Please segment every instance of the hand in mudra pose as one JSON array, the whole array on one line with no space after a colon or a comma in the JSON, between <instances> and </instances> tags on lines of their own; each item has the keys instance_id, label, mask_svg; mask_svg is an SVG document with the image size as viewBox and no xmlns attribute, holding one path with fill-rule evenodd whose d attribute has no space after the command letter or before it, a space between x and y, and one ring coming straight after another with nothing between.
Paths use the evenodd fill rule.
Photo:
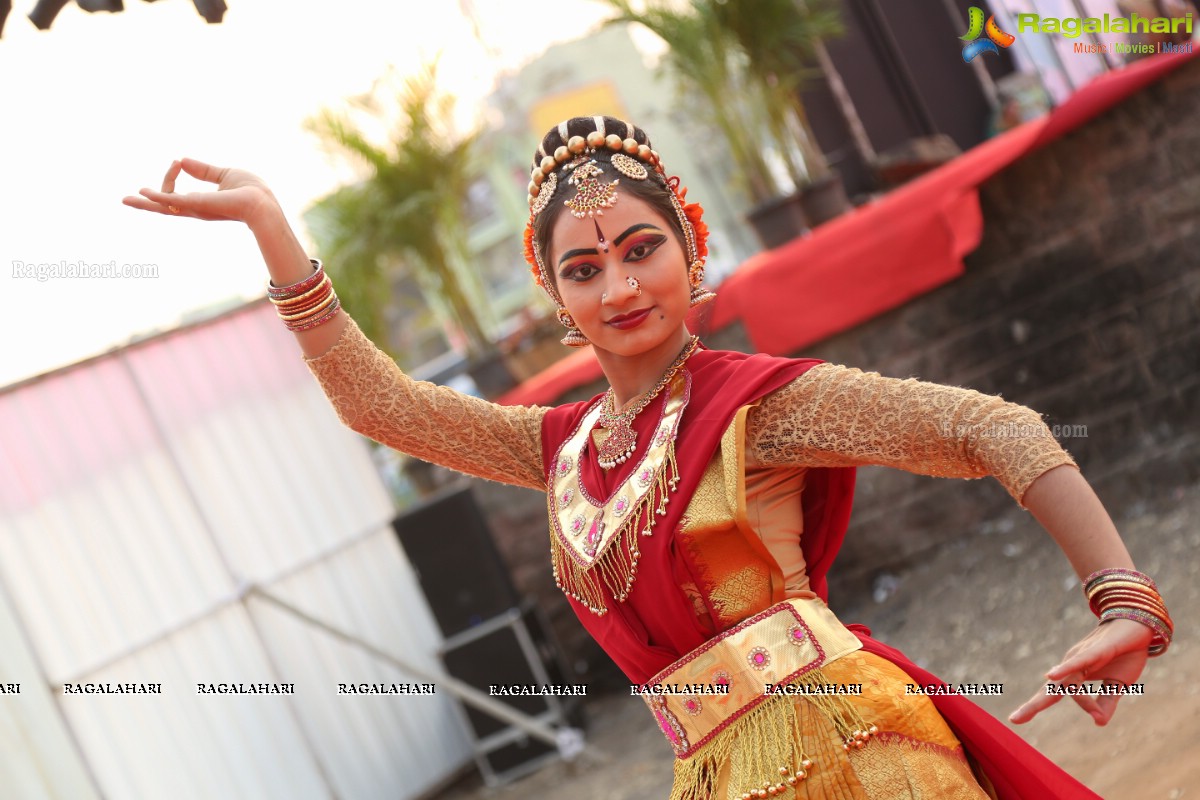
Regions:
<instances>
[{"instance_id":1,"label":"hand in mudra pose","mask_svg":"<svg viewBox=\"0 0 1200 800\"><path fill-rule=\"evenodd\" d=\"M1151 631L1139 623L1121 619L1115 619L1098 626L1068 651L1064 659L1045 674L1048 681L1064 684L1078 684L1086 681L1125 686L1135 683L1141 675L1148 659L1147 649L1151 640ZM1089 714L1097 725L1105 725L1111 720L1121 695L1096 696L1073 694L1070 696L1085 713ZM1029 721L1040 712L1062 700L1065 695L1048 693L1042 686L1028 701L1010 715L1010 721L1019 724Z\"/></svg>"},{"instance_id":2,"label":"hand in mudra pose","mask_svg":"<svg viewBox=\"0 0 1200 800\"><path fill-rule=\"evenodd\" d=\"M248 171L227 167L218 167L193 159L185 158L173 162L164 176L160 190L140 189L138 195L124 197L123 203L131 207L172 216L187 216L205 220L240 221L251 225L256 218L278 206L274 195L261 179ZM217 191L175 194L175 182L181 171L193 177L217 185Z\"/></svg>"}]
</instances>

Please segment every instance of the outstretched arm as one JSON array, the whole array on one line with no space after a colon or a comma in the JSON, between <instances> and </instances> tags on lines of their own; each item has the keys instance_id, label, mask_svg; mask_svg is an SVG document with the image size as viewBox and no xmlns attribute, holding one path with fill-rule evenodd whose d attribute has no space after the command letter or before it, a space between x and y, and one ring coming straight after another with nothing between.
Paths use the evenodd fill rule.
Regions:
<instances>
[{"instance_id":1,"label":"outstretched arm","mask_svg":"<svg viewBox=\"0 0 1200 800\"><path fill-rule=\"evenodd\" d=\"M363 335L351 318L340 309L326 322L295 334L309 366L330 399L340 419L352 429L399 451L470 475L544 491L539 425L546 408L498 406L430 383L414 381ZM287 287L309 278L315 271L271 191L262 180L247 171L213 166L191 159L173 162L163 180L161 192L148 189L124 199L125 205L166 215L244 222L253 232L275 287ZM174 193L175 182L181 170L195 178L218 185L215 192Z\"/></svg>"},{"instance_id":2,"label":"outstretched arm","mask_svg":"<svg viewBox=\"0 0 1200 800\"><path fill-rule=\"evenodd\" d=\"M305 360L343 422L352 429L376 441L426 461L478 477L545 491L541 449L541 421L546 409L540 407L502 406L434 384L413 380L363 334L354 321L348 317L342 336L327 353Z\"/></svg>"},{"instance_id":3,"label":"outstretched arm","mask_svg":"<svg viewBox=\"0 0 1200 800\"><path fill-rule=\"evenodd\" d=\"M1133 562L1113 522L1089 484L1077 470L1053 469L1039 477L1026 492L1025 505L1061 547L1081 579L1099 570L1117 567L1132 570ZM1100 625L1068 651L1064 659L1047 673L1047 679L1069 683L1092 680L1124 684L1136 683L1145 665L1153 631L1142 624L1115 618ZM1109 695L1096 698L1084 695L1071 695L1080 707L1092 716L1098 726L1107 724L1115 710L1120 695ZM1044 690L1037 693L1009 717L1012 722L1024 723L1061 699L1062 695L1047 695Z\"/></svg>"},{"instance_id":4,"label":"outstretched arm","mask_svg":"<svg viewBox=\"0 0 1200 800\"><path fill-rule=\"evenodd\" d=\"M903 381L832 364L821 364L765 398L749 417L747 443L749 459L757 464L817 467L883 465L927 475L971 478L994 475L1021 505L1031 511L1064 551L1081 579L1100 569L1132 568L1132 561L1114 525L1095 494L1035 411L979 392L909 379ZM1144 667L1153 632L1147 626L1124 619L1112 619L1098 626L1046 675L1053 681L1105 680L1134 683ZM1102 726L1112 717L1118 697L1071 696ZM1014 713L1010 720L1024 723L1062 697L1042 691Z\"/></svg>"}]
</instances>

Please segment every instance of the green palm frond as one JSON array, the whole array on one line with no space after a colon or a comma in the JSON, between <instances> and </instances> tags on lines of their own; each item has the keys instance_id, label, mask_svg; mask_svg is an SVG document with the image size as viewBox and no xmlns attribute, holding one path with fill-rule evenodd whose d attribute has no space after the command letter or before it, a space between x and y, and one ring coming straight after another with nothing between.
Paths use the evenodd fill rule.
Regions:
<instances>
[{"instance_id":1,"label":"green palm frond","mask_svg":"<svg viewBox=\"0 0 1200 800\"><path fill-rule=\"evenodd\" d=\"M773 141L795 184L822 177L828 168L809 127L799 95L800 87L814 72L809 65L815 43L843 33L838 0L697 0L687 3L664 0L646 0L637 11L630 0L605 0L615 13L607 24L628 23L642 25L668 44L667 63L683 95L701 96L710 122L722 132L751 194L757 201L782 194L763 155L764 141ZM793 157L798 151L802 162Z\"/></svg>"},{"instance_id":2,"label":"green palm frond","mask_svg":"<svg viewBox=\"0 0 1200 800\"><path fill-rule=\"evenodd\" d=\"M431 67L405 80L399 90L398 127L385 145L376 145L345 116L325 112L307 122L307 127L336 151L360 164L368 175L361 183L341 188L316 203L305 218L339 281L339 296L370 338L384 346L388 341L383 316L398 269L415 269L420 284L437 293L449 308L474 355L492 347L463 284L467 229L463 204L473 175L473 154L477 136L456 136L452 124L452 99L437 92L435 70ZM383 113L379 99L370 94L356 101L357 110L377 117Z\"/></svg>"}]
</instances>

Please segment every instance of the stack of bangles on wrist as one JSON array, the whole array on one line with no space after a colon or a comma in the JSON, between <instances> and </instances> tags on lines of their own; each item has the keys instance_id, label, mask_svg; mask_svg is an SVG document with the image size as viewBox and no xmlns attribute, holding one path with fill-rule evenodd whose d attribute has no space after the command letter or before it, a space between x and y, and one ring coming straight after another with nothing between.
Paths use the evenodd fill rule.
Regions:
<instances>
[{"instance_id":1,"label":"stack of bangles on wrist","mask_svg":"<svg viewBox=\"0 0 1200 800\"><path fill-rule=\"evenodd\" d=\"M1130 569L1113 568L1094 572L1084 580L1084 590L1092 610L1102 623L1112 619L1125 619L1138 622L1150 628L1155 633L1148 650L1150 656L1160 655L1167 650L1173 635L1173 624L1155 584L1147 575Z\"/></svg>"},{"instance_id":2,"label":"stack of bangles on wrist","mask_svg":"<svg viewBox=\"0 0 1200 800\"><path fill-rule=\"evenodd\" d=\"M295 284L282 288L268 282L268 297L289 330L296 332L312 329L333 319L340 305L331 282L320 261L314 259L310 261L315 268L314 274Z\"/></svg>"}]
</instances>

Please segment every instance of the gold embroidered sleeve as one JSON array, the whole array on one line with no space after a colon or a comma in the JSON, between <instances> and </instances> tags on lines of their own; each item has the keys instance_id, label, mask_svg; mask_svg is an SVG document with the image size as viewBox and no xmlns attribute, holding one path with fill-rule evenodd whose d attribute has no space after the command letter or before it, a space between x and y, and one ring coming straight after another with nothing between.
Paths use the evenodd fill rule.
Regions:
<instances>
[{"instance_id":1,"label":"gold embroidered sleeve","mask_svg":"<svg viewBox=\"0 0 1200 800\"><path fill-rule=\"evenodd\" d=\"M972 390L907 379L888 378L839 365L821 364L763 399L750 415L747 433L747 452L751 460L765 466L804 466L808 467L882 465L933 476L971 478L994 475L1019 504L1032 481L1048 470L1062 464L1078 465L1058 443L1040 416L1027 407Z\"/></svg>"},{"instance_id":2,"label":"gold embroidered sleeve","mask_svg":"<svg viewBox=\"0 0 1200 800\"><path fill-rule=\"evenodd\" d=\"M541 407L503 406L461 393L450 388L412 379L385 353L373 344L351 318L334 346L324 354L304 360L330 400L340 420L351 429L398 451L469 475L544 491L541 449L541 421L547 409Z\"/></svg>"}]
</instances>

